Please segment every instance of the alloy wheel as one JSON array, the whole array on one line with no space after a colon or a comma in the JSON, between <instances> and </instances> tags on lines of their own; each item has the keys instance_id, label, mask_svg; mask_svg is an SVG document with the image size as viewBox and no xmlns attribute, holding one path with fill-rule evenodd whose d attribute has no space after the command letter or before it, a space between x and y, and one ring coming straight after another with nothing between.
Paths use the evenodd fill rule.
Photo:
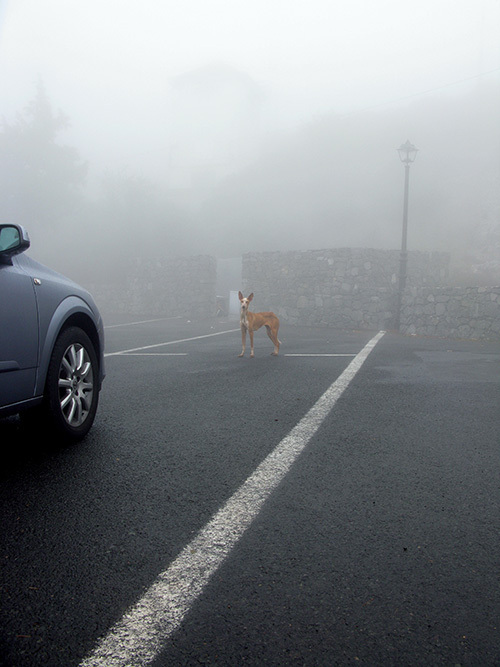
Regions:
<instances>
[{"instance_id":1,"label":"alloy wheel","mask_svg":"<svg viewBox=\"0 0 500 667\"><path fill-rule=\"evenodd\" d=\"M60 365L58 381L60 407L62 415L69 426L78 427L84 423L91 409L94 390L94 375L90 357L85 347L78 343L70 344L64 354Z\"/></svg>"}]
</instances>

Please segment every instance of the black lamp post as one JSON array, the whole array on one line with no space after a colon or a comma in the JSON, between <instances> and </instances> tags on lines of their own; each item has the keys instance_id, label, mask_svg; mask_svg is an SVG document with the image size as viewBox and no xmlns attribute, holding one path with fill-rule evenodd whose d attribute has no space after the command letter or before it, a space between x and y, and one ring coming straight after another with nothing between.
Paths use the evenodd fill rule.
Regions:
<instances>
[{"instance_id":1,"label":"black lamp post","mask_svg":"<svg viewBox=\"0 0 500 667\"><path fill-rule=\"evenodd\" d=\"M400 322L402 299L406 285L407 273L407 238L408 216L409 171L410 169L410 164L414 162L418 149L408 140L398 148L399 157L405 166L404 205L403 212L403 221L402 240L400 258L400 264L399 281L398 296L396 318L396 327L399 332L400 328Z\"/></svg>"}]
</instances>

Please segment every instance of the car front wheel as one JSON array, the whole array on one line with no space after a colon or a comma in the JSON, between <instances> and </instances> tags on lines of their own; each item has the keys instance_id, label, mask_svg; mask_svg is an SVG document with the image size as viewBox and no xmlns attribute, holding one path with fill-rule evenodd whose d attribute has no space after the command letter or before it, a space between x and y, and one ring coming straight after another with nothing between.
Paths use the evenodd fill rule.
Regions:
<instances>
[{"instance_id":1,"label":"car front wheel","mask_svg":"<svg viewBox=\"0 0 500 667\"><path fill-rule=\"evenodd\" d=\"M79 439L84 437L91 427L96 413L98 401L98 364L96 352L90 339L84 331L77 327L69 327L62 332L56 342L49 365L44 398L47 416L59 432L72 439Z\"/></svg>"}]
</instances>

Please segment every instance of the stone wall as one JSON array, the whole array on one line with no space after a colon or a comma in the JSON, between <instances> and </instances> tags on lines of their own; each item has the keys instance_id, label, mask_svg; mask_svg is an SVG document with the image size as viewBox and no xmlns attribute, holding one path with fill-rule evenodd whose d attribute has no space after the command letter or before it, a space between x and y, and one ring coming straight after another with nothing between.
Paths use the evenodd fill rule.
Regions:
<instances>
[{"instance_id":1,"label":"stone wall","mask_svg":"<svg viewBox=\"0 0 500 667\"><path fill-rule=\"evenodd\" d=\"M285 322L308 325L321 324L355 329L393 328L395 321L397 298L400 252L390 250L359 249L344 249L287 252L249 253L243 256L243 285L246 292L255 292L255 309L260 310L274 310ZM408 258L408 287L423 286L431 287L444 284L448 275L449 255L445 253L410 252Z\"/></svg>"},{"instance_id":2,"label":"stone wall","mask_svg":"<svg viewBox=\"0 0 500 667\"><path fill-rule=\"evenodd\" d=\"M421 335L456 338L500 340L500 287L444 287L437 289L418 288L408 289L404 296L401 314L401 332L407 335Z\"/></svg>"},{"instance_id":3,"label":"stone wall","mask_svg":"<svg viewBox=\"0 0 500 667\"><path fill-rule=\"evenodd\" d=\"M242 292L255 294L253 310L274 310L284 322L301 325L322 325L350 329L393 329L395 325L400 252L366 249L332 249L322 251L247 253L242 258ZM449 255L442 253L409 252L408 257L408 279L401 310L401 330L404 334L448 337L500 340L500 287L447 287ZM130 268L127 278L120 284L88 285L103 313L166 317L180 316L192 319L213 318L216 312L217 261L213 256L170 258L157 262L143 261Z\"/></svg>"},{"instance_id":4,"label":"stone wall","mask_svg":"<svg viewBox=\"0 0 500 667\"><path fill-rule=\"evenodd\" d=\"M131 268L126 280L121 284L89 285L90 290L103 313L125 313L133 315L168 317L181 316L196 319L212 317L216 311L216 281L217 263L214 257L206 255L188 257L170 258L160 261L151 262L143 260Z\"/></svg>"}]
</instances>

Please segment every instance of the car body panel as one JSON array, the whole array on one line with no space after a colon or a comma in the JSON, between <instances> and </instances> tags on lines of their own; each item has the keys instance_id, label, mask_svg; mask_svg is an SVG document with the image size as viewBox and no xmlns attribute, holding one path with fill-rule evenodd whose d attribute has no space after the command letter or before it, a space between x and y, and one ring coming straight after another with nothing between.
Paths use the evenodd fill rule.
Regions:
<instances>
[{"instance_id":1,"label":"car body panel","mask_svg":"<svg viewBox=\"0 0 500 667\"><path fill-rule=\"evenodd\" d=\"M25 255L13 259L23 263L25 269L36 282L35 288L38 310L40 338L40 370L36 384L36 393L42 393L51 352L58 336L63 327L72 317L85 316L89 326L94 329L99 341L96 349L99 359L100 374L99 387L104 377L104 331L102 319L95 303L89 292L68 278L54 271Z\"/></svg>"},{"instance_id":2,"label":"car body panel","mask_svg":"<svg viewBox=\"0 0 500 667\"><path fill-rule=\"evenodd\" d=\"M1 252L0 271L0 414L10 413L40 402L43 396L49 363L55 343L62 330L68 326L75 325L83 329L93 342L99 363L97 386L98 391L104 378L104 328L100 313L91 295L83 288L71 280L27 256L24 251L29 243L29 238L24 229L19 227L23 254Z\"/></svg>"},{"instance_id":3,"label":"car body panel","mask_svg":"<svg viewBox=\"0 0 500 667\"><path fill-rule=\"evenodd\" d=\"M39 354L38 321L38 312L35 292L32 279L17 262L16 256L10 264L0 264L0 406L33 397L35 388Z\"/></svg>"},{"instance_id":4,"label":"car body panel","mask_svg":"<svg viewBox=\"0 0 500 667\"><path fill-rule=\"evenodd\" d=\"M55 343L59 334L66 324L75 317L79 317L79 323L86 314L87 326L82 327L89 333L88 327L94 328L100 342L96 349L99 360L99 372L98 385L100 389L104 376L104 337L102 320L99 315L97 326L95 326L96 314L85 300L75 295L67 297L60 302L53 313L47 312L41 313L40 338L44 342L40 352L40 360L39 371L36 382L36 393L43 393L49 361Z\"/></svg>"}]
</instances>

